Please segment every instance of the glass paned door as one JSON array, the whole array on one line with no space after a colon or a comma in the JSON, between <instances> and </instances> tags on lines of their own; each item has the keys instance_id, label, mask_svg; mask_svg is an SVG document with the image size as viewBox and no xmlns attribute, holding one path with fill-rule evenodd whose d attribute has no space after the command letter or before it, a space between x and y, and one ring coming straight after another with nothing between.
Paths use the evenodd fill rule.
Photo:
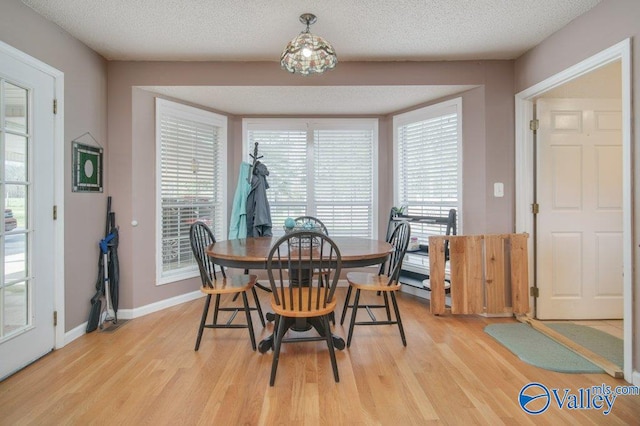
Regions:
<instances>
[{"instance_id":1,"label":"glass paned door","mask_svg":"<svg viewBox=\"0 0 640 426\"><path fill-rule=\"evenodd\" d=\"M0 285L0 340L4 340L30 326L30 295L31 281L28 275L29 268L27 255L28 205L28 156L29 134L28 107L29 91L5 80L0 80L0 97L2 109L1 117L3 125L1 142L2 146L1 158L3 167L0 177L0 202L4 211L4 225L1 232L3 242L1 251L4 259L2 263L3 270Z\"/></svg>"},{"instance_id":2,"label":"glass paned door","mask_svg":"<svg viewBox=\"0 0 640 426\"><path fill-rule=\"evenodd\" d=\"M44 64L10 48L0 42L0 204L4 210L4 224L0 229L0 380L51 351L55 345L54 302L56 268L55 223L51 213L55 198L54 130L55 118L52 107L55 90L55 78L43 70Z\"/></svg>"}]
</instances>

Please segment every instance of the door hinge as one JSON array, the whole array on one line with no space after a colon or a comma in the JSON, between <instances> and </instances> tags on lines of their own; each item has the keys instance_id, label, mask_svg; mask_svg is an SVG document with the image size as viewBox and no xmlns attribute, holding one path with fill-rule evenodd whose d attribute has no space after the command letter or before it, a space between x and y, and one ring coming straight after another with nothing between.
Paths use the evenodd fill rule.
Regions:
<instances>
[{"instance_id":1,"label":"door hinge","mask_svg":"<svg viewBox=\"0 0 640 426\"><path fill-rule=\"evenodd\" d=\"M57 220L57 205L54 205L53 208L53 220Z\"/></svg>"},{"instance_id":2,"label":"door hinge","mask_svg":"<svg viewBox=\"0 0 640 426\"><path fill-rule=\"evenodd\" d=\"M538 203L534 203L532 204L531 205L531 210L534 215L539 213L539 205Z\"/></svg>"},{"instance_id":3,"label":"door hinge","mask_svg":"<svg viewBox=\"0 0 640 426\"><path fill-rule=\"evenodd\" d=\"M54 99L53 102L53 113L54 115L57 114L57 99Z\"/></svg>"},{"instance_id":4,"label":"door hinge","mask_svg":"<svg viewBox=\"0 0 640 426\"><path fill-rule=\"evenodd\" d=\"M57 311L54 311L53 314L53 325L56 326L57 326L58 319L58 315Z\"/></svg>"},{"instance_id":5,"label":"door hinge","mask_svg":"<svg viewBox=\"0 0 640 426\"><path fill-rule=\"evenodd\" d=\"M532 119L534 120L530 120L530 130L531 130L535 133L539 128L539 120L537 119Z\"/></svg>"},{"instance_id":6,"label":"door hinge","mask_svg":"<svg viewBox=\"0 0 640 426\"><path fill-rule=\"evenodd\" d=\"M539 288L537 287L531 287L530 290L530 296L534 297L535 298L539 297Z\"/></svg>"}]
</instances>

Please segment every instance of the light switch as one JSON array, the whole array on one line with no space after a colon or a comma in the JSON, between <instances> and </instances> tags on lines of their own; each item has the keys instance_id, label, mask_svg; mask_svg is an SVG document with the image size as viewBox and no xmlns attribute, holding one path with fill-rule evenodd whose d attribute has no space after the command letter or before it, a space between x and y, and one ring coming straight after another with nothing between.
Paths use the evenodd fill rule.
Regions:
<instances>
[{"instance_id":1,"label":"light switch","mask_svg":"<svg viewBox=\"0 0 640 426\"><path fill-rule=\"evenodd\" d=\"M494 184L494 197L503 197L504 195L504 184L501 182L497 182L495 183Z\"/></svg>"}]
</instances>

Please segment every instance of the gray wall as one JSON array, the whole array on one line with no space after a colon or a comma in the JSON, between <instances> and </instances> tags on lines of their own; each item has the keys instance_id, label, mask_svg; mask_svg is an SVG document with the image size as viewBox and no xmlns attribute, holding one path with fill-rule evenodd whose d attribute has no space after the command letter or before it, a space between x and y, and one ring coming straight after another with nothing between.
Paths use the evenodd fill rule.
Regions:
<instances>
[{"instance_id":1,"label":"gray wall","mask_svg":"<svg viewBox=\"0 0 640 426\"><path fill-rule=\"evenodd\" d=\"M109 176L109 184L117 198L117 207L122 219L120 248L121 270L121 307L134 308L199 289L198 279L192 279L160 286L155 286L155 179L155 142L153 128L154 117L153 96L138 86L241 86L288 85L303 81L307 84L323 86L360 85L477 85L481 87L463 93L463 155L464 205L462 216L466 233L504 233L513 231L514 221L513 205L514 157L513 139L514 129L513 61L466 62L346 63L322 78L301 80L281 71L277 63L139 62L115 62L108 63L108 106L109 160L114 165ZM379 148L380 217L385 219L392 204L392 116L380 117ZM235 190L239 164L242 160L241 117L229 117L228 184L229 204ZM494 198L492 193L493 181L505 182L505 198ZM126 225L134 218L140 224L136 228ZM381 223L378 229L385 230L387 224Z\"/></svg>"},{"instance_id":2,"label":"gray wall","mask_svg":"<svg viewBox=\"0 0 640 426\"><path fill-rule=\"evenodd\" d=\"M515 93L519 92L534 85L539 82L625 39L632 38L632 104L636 110L640 102L640 29L640 0L604 0L600 4L576 19L515 61ZM633 367L634 371L640 370L640 338L638 338L640 327L640 306L637 286L639 274L636 266L633 277L634 299L634 321L633 328L635 341ZM637 130L640 126L640 115L632 114L632 138L633 164L640 164L640 134ZM635 189L633 223L640 224L640 200ZM637 248L640 240L640 227L634 226L633 247ZM640 188L640 174L635 170L633 188ZM633 258L635 266L640 264L640 254L636 248Z\"/></svg>"},{"instance_id":3,"label":"gray wall","mask_svg":"<svg viewBox=\"0 0 640 426\"><path fill-rule=\"evenodd\" d=\"M65 327L67 331L87 321L91 297L95 292L99 239L103 236L105 224L106 196L109 192L108 181L104 193L71 193L71 141L86 132L90 132L104 148L108 147L106 105L106 61L100 56L62 30L56 25L46 20L16 0L0 0L0 40L59 70L64 72L64 149L65 191L64 195L65 211L65 304L66 308ZM110 171L110 163L106 161L106 176Z\"/></svg>"},{"instance_id":4,"label":"gray wall","mask_svg":"<svg viewBox=\"0 0 640 426\"><path fill-rule=\"evenodd\" d=\"M65 73L65 278L66 332L86 322L97 271L97 242L102 236L107 195L113 195L113 208L121 228L120 260L122 268L120 309L133 309L196 289L199 284L195 280L155 287L154 266L155 236L152 209L155 204L152 130L154 122L151 97L134 87L150 85L268 85L308 84L310 80L294 80L274 63L184 63L108 62L53 24L45 20L17 0L4 0L0 5L0 39ZM513 227L513 164L491 156L494 151L512 159L513 109L513 63L509 61L418 63L346 63L325 77L312 80L313 85L389 85L475 84L481 87L462 94L465 125L464 177L468 184L464 189L465 204L463 215L467 232L510 232ZM70 140L89 131L105 149L105 192L101 194L79 194L70 192ZM391 117L380 117L380 217L385 218L392 201L391 186L392 172ZM233 193L241 151L240 117L230 117L229 177L228 190ZM492 199L490 178L505 182L507 196L502 199ZM139 219L139 227L131 228L130 220Z\"/></svg>"},{"instance_id":5,"label":"gray wall","mask_svg":"<svg viewBox=\"0 0 640 426\"><path fill-rule=\"evenodd\" d=\"M277 85L302 84L271 63L178 63L108 62L55 25L39 16L17 0L1 0L0 5L0 39L65 73L65 277L66 331L86 322L96 273L97 243L103 231L106 194L114 195L114 207L121 225L122 293L121 307L130 309L197 289L196 280L159 287L153 281L154 215L148 216L149 206L155 205L153 183L155 178L149 134L153 121L150 108L150 95L134 90L134 86L157 85ZM304 80L304 84L329 85L389 85L476 84L481 87L463 94L464 138L464 219L466 233L512 232L514 220L514 118L513 95L625 38L640 36L640 3L636 0L606 0L515 61L345 63L321 79ZM70 141L89 130L106 150L106 178L104 194L77 194L70 191ZM391 117L382 117L380 124L380 199L381 217L385 217L391 201ZM241 158L241 116L229 118L229 194L233 193L238 164ZM633 44L633 105L640 105L640 46ZM505 198L493 198L491 189L494 181L505 182ZM636 339L634 370L640 365L640 339ZM635 330L640 329L640 304L635 303ZM635 198L635 223L640 222L640 206ZM134 217L141 223L137 229L127 225ZM638 132L633 135L633 146L638 146ZM633 127L638 128L640 119L634 115ZM640 179L636 173L634 185L640 188ZM640 236L636 227L634 238L636 246ZM640 158L640 150L634 150L635 162ZM635 265L640 260L635 252Z\"/></svg>"}]
</instances>

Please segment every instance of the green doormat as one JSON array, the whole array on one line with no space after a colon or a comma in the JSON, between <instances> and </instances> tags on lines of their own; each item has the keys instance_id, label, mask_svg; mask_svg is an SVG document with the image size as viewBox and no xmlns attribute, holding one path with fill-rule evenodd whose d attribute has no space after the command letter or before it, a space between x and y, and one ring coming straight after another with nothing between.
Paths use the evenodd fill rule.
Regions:
<instances>
[{"instance_id":1,"label":"green doormat","mask_svg":"<svg viewBox=\"0 0 640 426\"><path fill-rule=\"evenodd\" d=\"M532 365L549 370L565 373L606 373L602 369L559 343L534 329L529 324L515 323L507 324L492 324L485 327L484 331L490 335L522 360Z\"/></svg>"},{"instance_id":2,"label":"green doormat","mask_svg":"<svg viewBox=\"0 0 640 426\"><path fill-rule=\"evenodd\" d=\"M623 367L623 340L605 332L601 331L588 326L570 323L557 323L543 322L546 326L561 334L587 349L601 356L621 368Z\"/></svg>"}]
</instances>

